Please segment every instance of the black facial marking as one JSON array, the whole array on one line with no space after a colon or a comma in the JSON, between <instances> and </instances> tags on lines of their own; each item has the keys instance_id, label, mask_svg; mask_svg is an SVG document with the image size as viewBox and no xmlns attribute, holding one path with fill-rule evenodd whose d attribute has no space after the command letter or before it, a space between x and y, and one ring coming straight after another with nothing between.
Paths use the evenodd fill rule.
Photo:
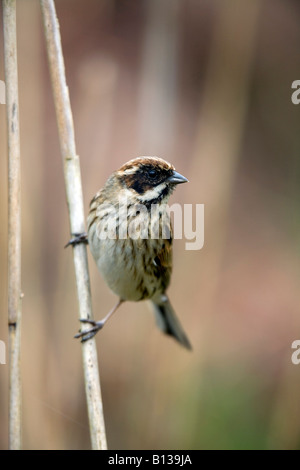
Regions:
<instances>
[{"instance_id":1,"label":"black facial marking","mask_svg":"<svg viewBox=\"0 0 300 470\"><path fill-rule=\"evenodd\" d=\"M126 182L128 186L134 190L139 194L144 194L147 190L152 189L167 180L173 173L172 169L160 167L155 165L147 164L141 164L135 173L126 176Z\"/></svg>"}]
</instances>

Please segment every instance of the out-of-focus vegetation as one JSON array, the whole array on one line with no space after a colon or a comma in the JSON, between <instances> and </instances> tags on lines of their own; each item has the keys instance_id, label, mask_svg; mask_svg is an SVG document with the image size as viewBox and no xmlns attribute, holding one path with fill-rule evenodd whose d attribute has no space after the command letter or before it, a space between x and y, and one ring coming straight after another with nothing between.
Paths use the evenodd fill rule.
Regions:
<instances>
[{"instance_id":1,"label":"out-of-focus vegetation","mask_svg":"<svg viewBox=\"0 0 300 470\"><path fill-rule=\"evenodd\" d=\"M292 82L300 78L300 5L298 0L254 0L247 2L228 0L114 0L56 0L59 17L79 155L81 162L86 213L89 201L114 169L137 155L156 155L169 159L191 182L178 188L171 202L205 203L205 245L201 251L185 251L185 240L174 241L174 272L169 296L195 348L190 354L159 332L147 304L126 303L97 337L102 388L109 447L113 449L186 449L300 448L300 366L291 364L292 342L300 337L299 255L300 237L300 136L300 107L291 103ZM23 440L25 449L90 448L82 372L80 346L72 337L78 328L72 252L62 248L70 236L60 154L38 1L22 0L18 2L18 45L22 166L22 282L24 291L22 345L23 401ZM7 173L5 105L0 104L0 339L7 342ZM94 314L100 320L115 302L90 258ZM7 448L8 374L6 365L0 365L0 448ZM0 53L0 79L4 80L3 57ZM0 45L3 52L3 36L0 32Z\"/></svg>"}]
</instances>

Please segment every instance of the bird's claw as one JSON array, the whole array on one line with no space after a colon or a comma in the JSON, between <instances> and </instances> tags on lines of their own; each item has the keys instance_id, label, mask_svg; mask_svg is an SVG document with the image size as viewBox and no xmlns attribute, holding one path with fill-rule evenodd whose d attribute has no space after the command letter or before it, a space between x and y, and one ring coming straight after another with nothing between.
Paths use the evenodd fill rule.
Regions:
<instances>
[{"instance_id":1,"label":"bird's claw","mask_svg":"<svg viewBox=\"0 0 300 470\"><path fill-rule=\"evenodd\" d=\"M99 321L97 322L93 320L85 319L80 319L81 324L82 323L87 323L91 325L93 327L89 329L81 331L74 336L75 339L81 338L81 342L84 342L94 337L99 330L103 328L104 324L104 322L103 321Z\"/></svg>"},{"instance_id":2,"label":"bird's claw","mask_svg":"<svg viewBox=\"0 0 300 470\"><path fill-rule=\"evenodd\" d=\"M68 241L64 248L66 248L71 245L74 246L81 243L88 244L88 240L87 233L83 232L84 233L74 233L73 235L74 237Z\"/></svg>"}]
</instances>

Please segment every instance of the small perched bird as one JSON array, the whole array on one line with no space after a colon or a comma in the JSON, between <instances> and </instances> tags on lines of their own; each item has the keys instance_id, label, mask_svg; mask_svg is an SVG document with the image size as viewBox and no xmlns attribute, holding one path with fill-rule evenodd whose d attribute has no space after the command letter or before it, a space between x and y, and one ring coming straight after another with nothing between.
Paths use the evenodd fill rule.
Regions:
<instances>
[{"instance_id":1,"label":"small perched bird","mask_svg":"<svg viewBox=\"0 0 300 470\"><path fill-rule=\"evenodd\" d=\"M104 186L91 201L87 222L88 230L87 235L81 234L68 243L88 242L98 268L109 287L119 298L118 302L102 321L80 320L91 325L91 329L79 332L75 337L85 341L94 336L104 325L108 319L125 300L133 301L150 300L153 305L158 325L163 332L174 337L184 347L191 349L190 343L173 309L166 293L170 281L172 269L172 228L167 207L168 200L177 185L189 181L176 171L174 166L160 158L144 156L131 160L122 166L109 177Z\"/></svg>"}]
</instances>

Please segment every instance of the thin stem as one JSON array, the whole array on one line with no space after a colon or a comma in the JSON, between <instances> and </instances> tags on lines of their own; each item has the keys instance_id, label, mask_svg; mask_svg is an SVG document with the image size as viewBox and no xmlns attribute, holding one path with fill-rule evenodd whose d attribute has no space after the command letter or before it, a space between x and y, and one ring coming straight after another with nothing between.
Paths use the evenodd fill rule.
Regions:
<instances>
[{"instance_id":1,"label":"thin stem","mask_svg":"<svg viewBox=\"0 0 300 470\"><path fill-rule=\"evenodd\" d=\"M79 157L76 153L72 113L70 103L68 89L66 83L65 70L58 21L53 0L40 0L42 10L49 65L53 91L60 142L62 156L63 160L67 202L68 204L71 234L85 232L85 224L80 169ZM92 448L104 451L107 447L99 376L96 345L95 340L92 339L82 344L82 351L84 375ZM79 309L79 318L93 320L86 246L84 243L73 246L73 252Z\"/></svg>"},{"instance_id":2,"label":"thin stem","mask_svg":"<svg viewBox=\"0 0 300 470\"><path fill-rule=\"evenodd\" d=\"M6 105L8 148L8 314L9 336L9 448L14 450L21 449L21 375L20 371L21 315L21 225L20 184L20 155L19 122L18 82L17 59L16 14L16 0L3 0L4 54L4 58L6 89Z\"/></svg>"}]
</instances>

